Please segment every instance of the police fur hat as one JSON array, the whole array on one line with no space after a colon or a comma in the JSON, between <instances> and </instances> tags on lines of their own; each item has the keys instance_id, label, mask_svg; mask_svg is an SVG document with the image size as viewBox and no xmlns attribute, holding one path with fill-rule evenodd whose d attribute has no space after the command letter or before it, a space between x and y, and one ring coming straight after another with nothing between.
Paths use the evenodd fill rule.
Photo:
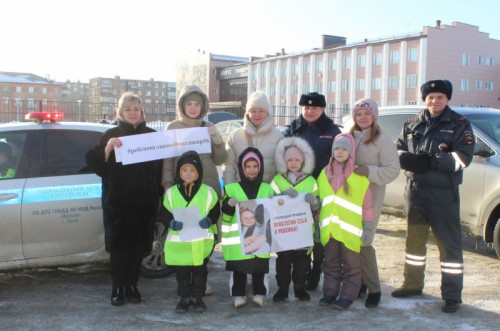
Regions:
<instances>
[{"instance_id":1,"label":"police fur hat","mask_svg":"<svg viewBox=\"0 0 500 331\"><path fill-rule=\"evenodd\" d=\"M326 107L326 101L325 96L316 92L312 92L307 94L302 94L300 99L299 102L299 106L321 107Z\"/></svg>"},{"instance_id":2,"label":"police fur hat","mask_svg":"<svg viewBox=\"0 0 500 331\"><path fill-rule=\"evenodd\" d=\"M421 91L422 96L422 100L425 101L426 97L429 93L437 92L442 93L446 95L448 100L451 100L453 89L452 83L448 80L430 80L423 84L420 89Z\"/></svg>"}]
</instances>

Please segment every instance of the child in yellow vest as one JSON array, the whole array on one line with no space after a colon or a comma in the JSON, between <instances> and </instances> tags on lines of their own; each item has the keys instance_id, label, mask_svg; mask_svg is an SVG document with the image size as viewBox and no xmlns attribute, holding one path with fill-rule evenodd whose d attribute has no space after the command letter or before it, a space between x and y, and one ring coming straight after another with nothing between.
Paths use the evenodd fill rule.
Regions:
<instances>
[{"instance_id":1,"label":"child in yellow vest","mask_svg":"<svg viewBox=\"0 0 500 331\"><path fill-rule=\"evenodd\" d=\"M0 142L0 179L4 179L13 178L15 177L15 170L11 165L12 153L11 148L8 144L4 142Z\"/></svg>"},{"instance_id":2,"label":"child in yellow vest","mask_svg":"<svg viewBox=\"0 0 500 331\"><path fill-rule=\"evenodd\" d=\"M311 174L315 164L314 152L306 140L299 137L290 137L280 140L276 147L275 162L278 172L270 184L277 195L291 189L301 193L306 192L305 200L311 204L311 208L315 211L319 209L318 190L316 181ZM294 291L295 297L302 301L310 301L310 296L305 289L309 261L308 252L308 246L302 249L298 249L278 252L276 262L276 277L278 290L273 297L273 302L281 302L288 298L289 286L291 281L293 280Z\"/></svg>"},{"instance_id":3,"label":"child in yellow vest","mask_svg":"<svg viewBox=\"0 0 500 331\"><path fill-rule=\"evenodd\" d=\"M175 267L175 271L177 283L177 292L180 298L176 308L176 313L185 313L193 303L196 312L206 312L206 306L202 298L205 294L208 271L207 267L208 259L215 244L214 235L217 230L217 221L220 215L220 207L217 195L214 189L207 185L202 183L203 175L203 169L199 155L194 150L185 153L179 158L176 169L176 184L168 189L165 195L164 203L169 230L164 247L165 259L166 264ZM173 214L175 209L194 207L198 209L201 219L188 220L206 231L201 238L187 239L182 232L187 230L186 221L175 220Z\"/></svg>"},{"instance_id":4,"label":"child in yellow vest","mask_svg":"<svg viewBox=\"0 0 500 331\"><path fill-rule=\"evenodd\" d=\"M334 304L335 308L342 310L348 308L357 297L361 286L361 275L360 250L362 245L371 245L375 232L375 228L371 194L368 179L353 172L355 165L355 142L353 137L346 132L335 137L332 149L332 156L329 163L322 171L317 179L320 198L322 202L319 220L320 224L320 236L321 242L324 247L324 258L322 266L324 275L323 290L324 297L320 299L320 305L327 306Z\"/></svg>"}]
</instances>

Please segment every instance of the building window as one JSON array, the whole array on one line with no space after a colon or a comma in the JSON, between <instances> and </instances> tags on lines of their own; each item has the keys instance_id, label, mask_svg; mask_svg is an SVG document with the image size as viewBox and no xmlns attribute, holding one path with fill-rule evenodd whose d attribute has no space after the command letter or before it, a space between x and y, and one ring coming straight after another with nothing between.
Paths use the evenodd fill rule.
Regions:
<instances>
[{"instance_id":1,"label":"building window","mask_svg":"<svg viewBox=\"0 0 500 331\"><path fill-rule=\"evenodd\" d=\"M494 66L494 58L488 57L486 59L486 65L490 66Z\"/></svg>"},{"instance_id":2,"label":"building window","mask_svg":"<svg viewBox=\"0 0 500 331\"><path fill-rule=\"evenodd\" d=\"M265 67L263 67L261 71L261 76L264 80L266 78L267 74L267 68Z\"/></svg>"},{"instance_id":3,"label":"building window","mask_svg":"<svg viewBox=\"0 0 500 331\"><path fill-rule=\"evenodd\" d=\"M28 87L28 93L33 94L34 92L34 87Z\"/></svg>"},{"instance_id":4,"label":"building window","mask_svg":"<svg viewBox=\"0 0 500 331\"><path fill-rule=\"evenodd\" d=\"M491 81L485 81L484 84L484 89L487 90L493 90L493 82Z\"/></svg>"},{"instance_id":5,"label":"building window","mask_svg":"<svg viewBox=\"0 0 500 331\"><path fill-rule=\"evenodd\" d=\"M335 59L330 59L329 62L329 70L331 71L335 71L337 67L337 60Z\"/></svg>"},{"instance_id":6,"label":"building window","mask_svg":"<svg viewBox=\"0 0 500 331\"><path fill-rule=\"evenodd\" d=\"M303 86L303 92L305 93L309 93L310 91L310 85L309 83L305 83Z\"/></svg>"},{"instance_id":7,"label":"building window","mask_svg":"<svg viewBox=\"0 0 500 331\"><path fill-rule=\"evenodd\" d=\"M482 89L482 81L478 80L476 82L476 89Z\"/></svg>"},{"instance_id":8,"label":"building window","mask_svg":"<svg viewBox=\"0 0 500 331\"><path fill-rule=\"evenodd\" d=\"M416 62L418 58L418 49L416 48L410 48L408 52L408 61L411 62Z\"/></svg>"},{"instance_id":9,"label":"building window","mask_svg":"<svg viewBox=\"0 0 500 331\"><path fill-rule=\"evenodd\" d=\"M410 105L417 105L417 102L415 101L407 101L407 103L405 104Z\"/></svg>"},{"instance_id":10,"label":"building window","mask_svg":"<svg viewBox=\"0 0 500 331\"><path fill-rule=\"evenodd\" d=\"M365 89L365 79L358 79L356 85L357 85L356 87L357 91L364 91Z\"/></svg>"},{"instance_id":11,"label":"building window","mask_svg":"<svg viewBox=\"0 0 500 331\"><path fill-rule=\"evenodd\" d=\"M276 96L276 88L275 86L271 86L270 89L270 95L274 96L275 94Z\"/></svg>"},{"instance_id":12,"label":"building window","mask_svg":"<svg viewBox=\"0 0 500 331\"><path fill-rule=\"evenodd\" d=\"M478 64L484 64L484 57L480 55L478 57Z\"/></svg>"},{"instance_id":13,"label":"building window","mask_svg":"<svg viewBox=\"0 0 500 331\"><path fill-rule=\"evenodd\" d=\"M380 53L375 53L373 59L373 65L376 66L380 66L382 63L382 54Z\"/></svg>"},{"instance_id":14,"label":"building window","mask_svg":"<svg viewBox=\"0 0 500 331\"><path fill-rule=\"evenodd\" d=\"M343 69L349 69L351 64L351 60L350 57L344 57L343 60Z\"/></svg>"},{"instance_id":15,"label":"building window","mask_svg":"<svg viewBox=\"0 0 500 331\"><path fill-rule=\"evenodd\" d=\"M359 55L358 58L358 67L360 68L364 68L366 65L366 55L362 54L364 55Z\"/></svg>"},{"instance_id":16,"label":"building window","mask_svg":"<svg viewBox=\"0 0 500 331\"><path fill-rule=\"evenodd\" d=\"M407 88L416 88L417 86L417 75L415 74L410 74L408 75L407 76Z\"/></svg>"},{"instance_id":17,"label":"building window","mask_svg":"<svg viewBox=\"0 0 500 331\"><path fill-rule=\"evenodd\" d=\"M381 78L379 77L374 77L373 80L373 90L380 90L381 88Z\"/></svg>"},{"instance_id":18,"label":"building window","mask_svg":"<svg viewBox=\"0 0 500 331\"><path fill-rule=\"evenodd\" d=\"M351 112L350 107L348 103L346 103L342 105L342 114L343 116L348 115L350 115Z\"/></svg>"},{"instance_id":19,"label":"building window","mask_svg":"<svg viewBox=\"0 0 500 331\"><path fill-rule=\"evenodd\" d=\"M296 63L294 63L292 67L293 69L293 74L296 75L299 73L299 65Z\"/></svg>"},{"instance_id":20,"label":"building window","mask_svg":"<svg viewBox=\"0 0 500 331\"><path fill-rule=\"evenodd\" d=\"M349 80L343 80L342 83L342 91L346 92L349 91L349 84L350 86Z\"/></svg>"},{"instance_id":21,"label":"building window","mask_svg":"<svg viewBox=\"0 0 500 331\"><path fill-rule=\"evenodd\" d=\"M336 92L336 81L330 81L329 84L329 91L332 92Z\"/></svg>"},{"instance_id":22,"label":"building window","mask_svg":"<svg viewBox=\"0 0 500 331\"><path fill-rule=\"evenodd\" d=\"M292 84L291 87L291 93L294 94L298 94L298 85L296 84Z\"/></svg>"},{"instance_id":23,"label":"building window","mask_svg":"<svg viewBox=\"0 0 500 331\"><path fill-rule=\"evenodd\" d=\"M27 105L28 109L35 109L35 103L34 99L30 99L32 98L26 100L28 101Z\"/></svg>"},{"instance_id":24,"label":"building window","mask_svg":"<svg viewBox=\"0 0 500 331\"><path fill-rule=\"evenodd\" d=\"M399 62L399 50L393 50L395 51L390 51L390 63L393 64L398 64Z\"/></svg>"},{"instance_id":25,"label":"building window","mask_svg":"<svg viewBox=\"0 0 500 331\"><path fill-rule=\"evenodd\" d=\"M470 64L470 55L466 53L463 53L462 56L462 66L469 66Z\"/></svg>"},{"instance_id":26,"label":"building window","mask_svg":"<svg viewBox=\"0 0 500 331\"><path fill-rule=\"evenodd\" d=\"M398 89L399 87L399 77L397 76L390 76L389 79L389 89Z\"/></svg>"},{"instance_id":27,"label":"building window","mask_svg":"<svg viewBox=\"0 0 500 331\"><path fill-rule=\"evenodd\" d=\"M310 73L311 71L311 69L310 62L304 62L304 73Z\"/></svg>"},{"instance_id":28,"label":"building window","mask_svg":"<svg viewBox=\"0 0 500 331\"><path fill-rule=\"evenodd\" d=\"M323 70L323 61L319 60L316 63L316 72L322 72Z\"/></svg>"},{"instance_id":29,"label":"building window","mask_svg":"<svg viewBox=\"0 0 500 331\"><path fill-rule=\"evenodd\" d=\"M286 93L286 86L282 85L280 87L280 91L281 95L285 95Z\"/></svg>"},{"instance_id":30,"label":"building window","mask_svg":"<svg viewBox=\"0 0 500 331\"><path fill-rule=\"evenodd\" d=\"M271 69L271 75L273 76L270 76L276 78L277 76L277 66L272 66Z\"/></svg>"},{"instance_id":31,"label":"building window","mask_svg":"<svg viewBox=\"0 0 500 331\"><path fill-rule=\"evenodd\" d=\"M41 93L43 94L47 94L47 88L46 87L42 87L41 89Z\"/></svg>"},{"instance_id":32,"label":"building window","mask_svg":"<svg viewBox=\"0 0 500 331\"><path fill-rule=\"evenodd\" d=\"M287 76L288 74L288 70L286 69L288 69L287 65L283 65L282 68L282 74L283 76Z\"/></svg>"},{"instance_id":33,"label":"building window","mask_svg":"<svg viewBox=\"0 0 500 331\"><path fill-rule=\"evenodd\" d=\"M318 93L322 93L323 87L323 83L321 82L316 82L315 87L315 91L320 92Z\"/></svg>"},{"instance_id":34,"label":"building window","mask_svg":"<svg viewBox=\"0 0 500 331\"><path fill-rule=\"evenodd\" d=\"M22 87L20 86L16 86L16 93L22 93Z\"/></svg>"},{"instance_id":35,"label":"building window","mask_svg":"<svg viewBox=\"0 0 500 331\"><path fill-rule=\"evenodd\" d=\"M461 79L461 91L469 91L469 79Z\"/></svg>"}]
</instances>

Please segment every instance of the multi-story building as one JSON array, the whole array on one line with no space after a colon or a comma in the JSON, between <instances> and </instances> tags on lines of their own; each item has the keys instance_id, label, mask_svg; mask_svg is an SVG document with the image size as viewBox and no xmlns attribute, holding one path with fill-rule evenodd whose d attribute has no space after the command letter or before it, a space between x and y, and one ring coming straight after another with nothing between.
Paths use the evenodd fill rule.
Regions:
<instances>
[{"instance_id":1,"label":"multi-story building","mask_svg":"<svg viewBox=\"0 0 500 331\"><path fill-rule=\"evenodd\" d=\"M62 97L63 83L56 82L52 80L28 73L8 72L0 72L0 122L21 121L24 119L24 115L29 112L44 110L60 110Z\"/></svg>"},{"instance_id":2,"label":"multi-story building","mask_svg":"<svg viewBox=\"0 0 500 331\"><path fill-rule=\"evenodd\" d=\"M298 114L295 108L302 93L317 91L326 96L329 108L336 113L328 115L339 118L349 113L352 106L357 99L367 97L374 99L381 106L423 104L419 88L426 81L432 79L448 79L453 83L454 91L450 105L488 107L500 108L500 68L496 62L500 57L500 40L491 39L487 33L480 32L478 27L454 21L451 25L443 25L438 20L435 26L425 26L421 32L398 37L384 38L347 44L344 37L324 35L322 48L290 54L283 52L273 56L252 60L248 65L248 93L258 90L263 90L269 95L272 104L282 110L284 116Z\"/></svg>"},{"instance_id":3,"label":"multi-story building","mask_svg":"<svg viewBox=\"0 0 500 331\"><path fill-rule=\"evenodd\" d=\"M146 80L124 79L117 76L113 78L103 78L101 77L90 79L89 84L89 111L92 116L96 118L113 119L118 101L122 93L128 91L132 92L140 96L143 100L148 120L154 121L158 119L163 119L172 120L175 116L176 92L176 83L172 82L156 81L152 79Z\"/></svg>"}]
</instances>

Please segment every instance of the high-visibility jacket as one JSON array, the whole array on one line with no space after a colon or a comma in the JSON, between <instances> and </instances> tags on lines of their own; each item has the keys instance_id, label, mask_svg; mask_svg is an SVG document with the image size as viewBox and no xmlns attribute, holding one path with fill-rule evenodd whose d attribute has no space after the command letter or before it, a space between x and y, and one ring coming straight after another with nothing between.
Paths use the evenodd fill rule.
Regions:
<instances>
[{"instance_id":1,"label":"high-visibility jacket","mask_svg":"<svg viewBox=\"0 0 500 331\"><path fill-rule=\"evenodd\" d=\"M270 184L273 189L276 193L280 193L284 191L289 188L292 188L301 193L310 193L314 195L314 196L318 196L318 187L315 179L310 175L296 185L291 184L281 173L275 176Z\"/></svg>"},{"instance_id":2,"label":"high-visibility jacket","mask_svg":"<svg viewBox=\"0 0 500 331\"><path fill-rule=\"evenodd\" d=\"M170 230L169 228L164 247L165 264L169 265L186 266L198 266L203 264L205 258L210 255L215 244L214 234L217 230L216 224L213 224L207 231L204 237L182 242L179 236L179 231ZM198 223L202 218L206 217L212 208L219 203L215 190L207 185L202 184L196 194L188 204L180 192L177 186L173 186L167 190L164 202L166 208L171 214L174 209L180 209L192 206L197 206L200 214L200 219L190 220L190 221Z\"/></svg>"},{"instance_id":3,"label":"high-visibility jacket","mask_svg":"<svg viewBox=\"0 0 500 331\"><path fill-rule=\"evenodd\" d=\"M1 171L0 173L0 179L4 179L13 178L15 177L15 170L12 168L7 168L7 171L6 169L5 175L2 175Z\"/></svg>"},{"instance_id":4,"label":"high-visibility jacket","mask_svg":"<svg viewBox=\"0 0 500 331\"><path fill-rule=\"evenodd\" d=\"M242 244L239 229L240 225L236 214L231 216L223 213L222 220L222 239L221 239L223 255L226 261L236 261L250 259L255 257L264 258L270 258L270 254L254 254L244 255L242 251ZM245 201L249 200L239 183L232 183L225 186L225 194L229 197L233 197L240 201ZM274 192L270 185L266 183L262 183L259 188L257 198L266 198L275 193Z\"/></svg>"},{"instance_id":5,"label":"high-visibility jacket","mask_svg":"<svg viewBox=\"0 0 500 331\"><path fill-rule=\"evenodd\" d=\"M370 183L366 177L352 173L347 179L349 190L348 196L344 191L343 185L335 193L323 169L318 178L319 196L322 202L320 214L320 237L322 245L325 246L332 237L341 242L349 249L356 252L360 252L362 242L361 238L363 229L362 218L362 212L363 202Z\"/></svg>"}]
</instances>

